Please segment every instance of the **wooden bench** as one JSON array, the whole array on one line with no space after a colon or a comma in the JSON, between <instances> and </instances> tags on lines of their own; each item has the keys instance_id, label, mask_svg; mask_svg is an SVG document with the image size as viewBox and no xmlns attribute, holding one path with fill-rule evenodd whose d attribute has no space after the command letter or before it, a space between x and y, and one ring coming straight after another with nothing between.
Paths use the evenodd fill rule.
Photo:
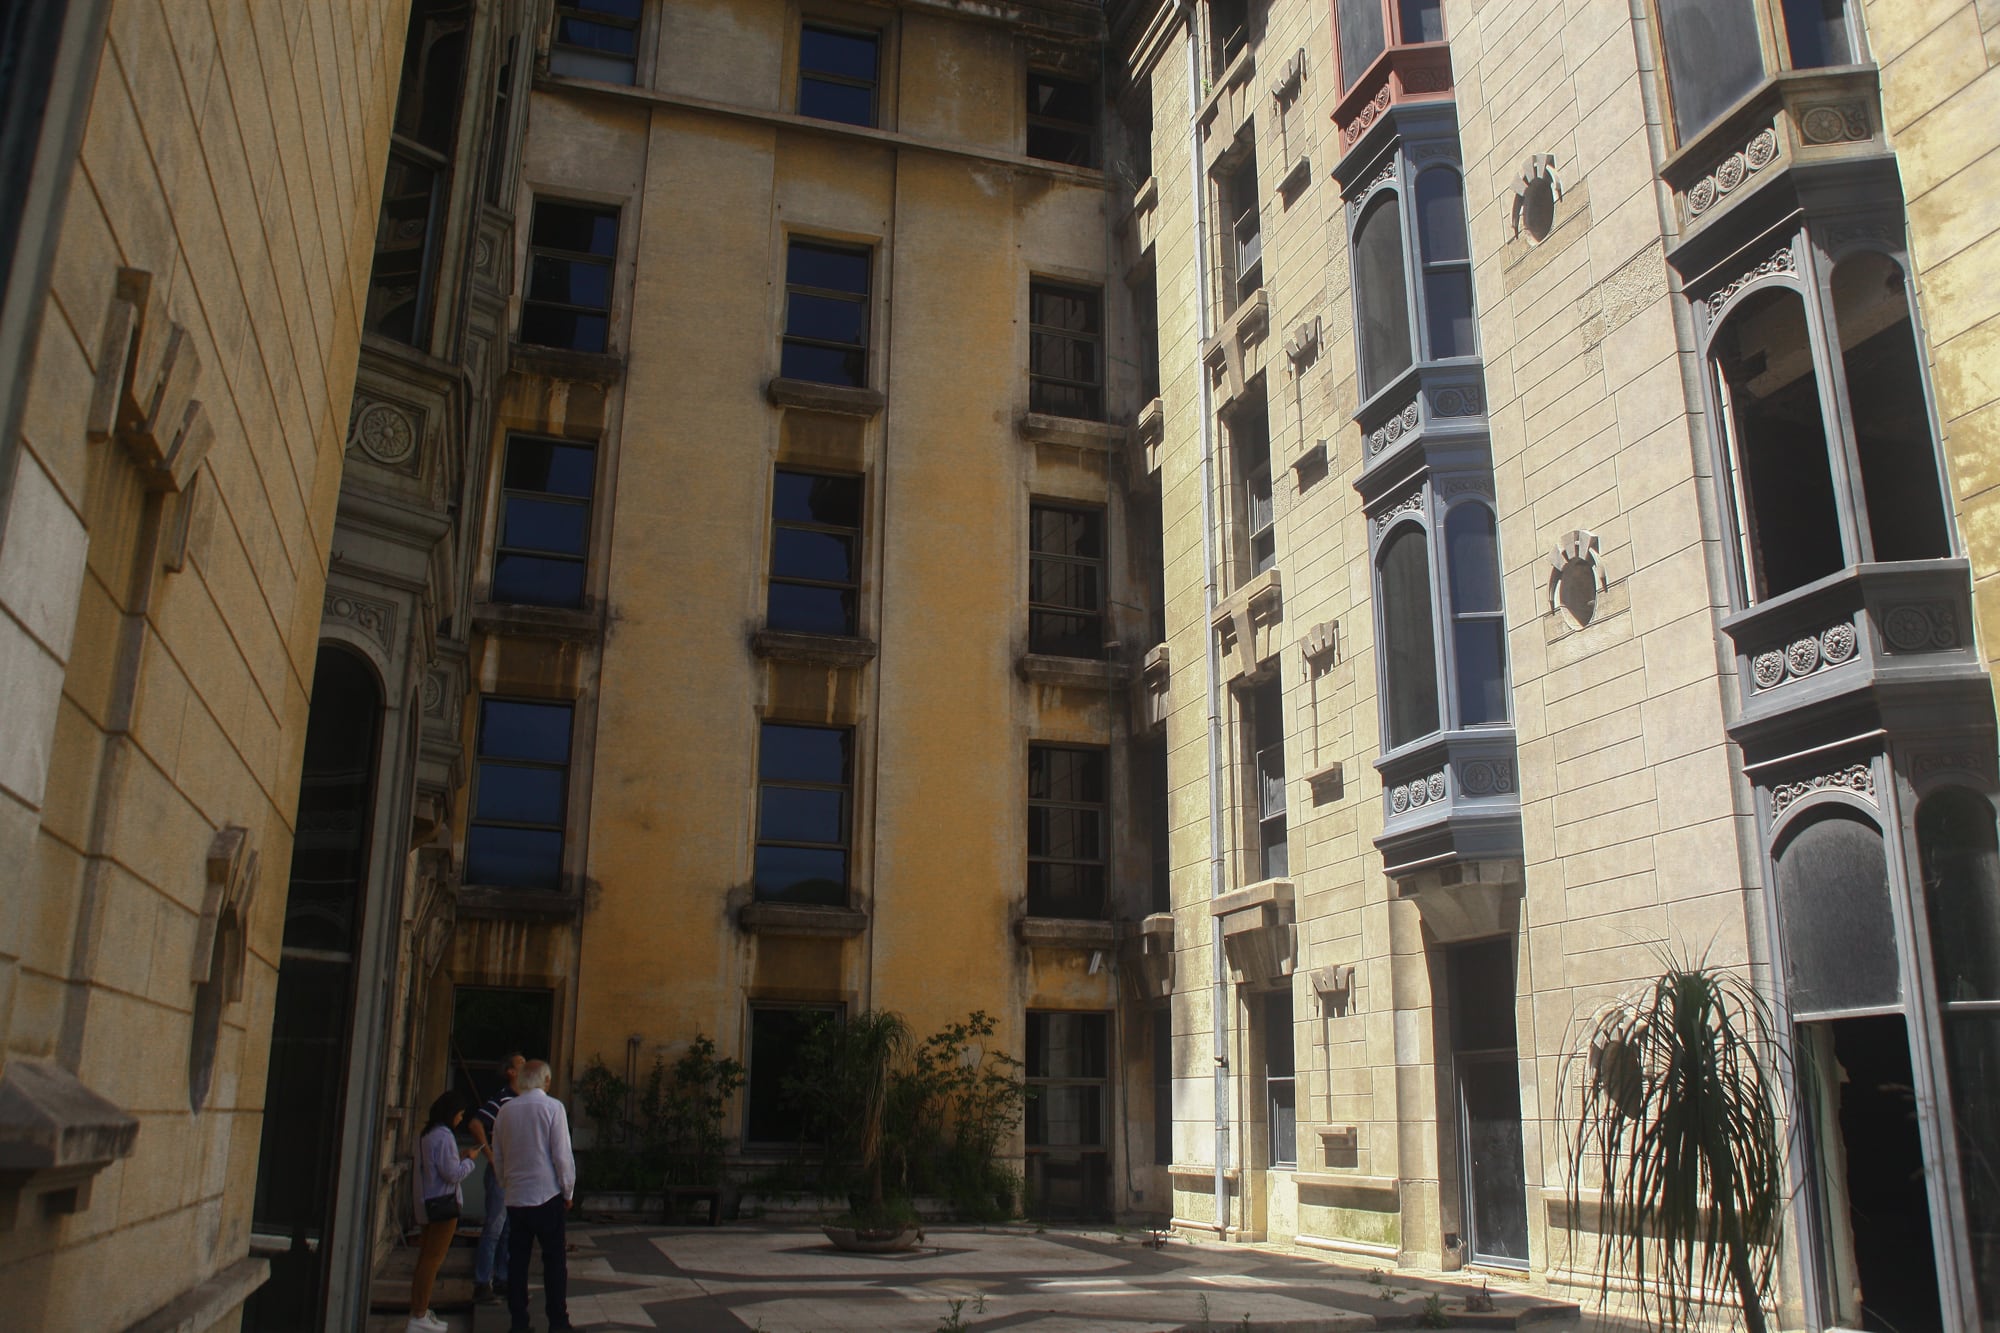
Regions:
<instances>
[{"instance_id":1,"label":"wooden bench","mask_svg":"<svg viewBox=\"0 0 2000 1333\"><path fill-rule=\"evenodd\" d=\"M661 1221L663 1225L678 1225L678 1217L685 1214L687 1208L676 1205L705 1201L707 1205L705 1225L716 1226L720 1222L721 1190L719 1186L680 1185L667 1187L663 1190Z\"/></svg>"}]
</instances>

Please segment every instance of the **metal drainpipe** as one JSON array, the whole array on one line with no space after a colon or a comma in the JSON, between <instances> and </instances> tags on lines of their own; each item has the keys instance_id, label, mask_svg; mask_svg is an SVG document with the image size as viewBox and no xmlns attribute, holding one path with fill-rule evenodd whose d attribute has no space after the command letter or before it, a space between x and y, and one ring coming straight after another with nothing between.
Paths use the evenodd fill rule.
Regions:
<instances>
[{"instance_id":1,"label":"metal drainpipe","mask_svg":"<svg viewBox=\"0 0 2000 1333\"><path fill-rule=\"evenodd\" d=\"M1222 796L1222 729L1219 643L1212 627L1218 601L1215 456L1211 381L1201 352L1211 337L1205 214L1205 173L1200 125L1202 48L1198 18L1192 0L1176 0L1188 28L1189 153L1195 261L1198 338L1196 374L1200 385L1200 426L1202 446L1202 501L1205 615L1202 628L1206 638L1205 677L1208 718L1208 777L1211 898L1220 897L1226 886ZM1231 1156L1227 1019L1231 1005L1220 918L1211 917L1212 1023L1214 1065L1214 1171L1215 1227L1219 1239L1226 1237L1230 1205L1226 1175Z\"/></svg>"}]
</instances>

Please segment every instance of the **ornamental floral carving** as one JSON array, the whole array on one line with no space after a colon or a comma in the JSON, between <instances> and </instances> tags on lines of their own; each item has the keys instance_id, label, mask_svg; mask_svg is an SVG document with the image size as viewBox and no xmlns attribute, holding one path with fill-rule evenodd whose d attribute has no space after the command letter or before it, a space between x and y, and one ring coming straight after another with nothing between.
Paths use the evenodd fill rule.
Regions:
<instances>
[{"instance_id":1,"label":"ornamental floral carving","mask_svg":"<svg viewBox=\"0 0 2000 1333\"><path fill-rule=\"evenodd\" d=\"M1398 815L1444 800L1447 793L1445 773L1441 770L1427 775L1422 775L1390 787L1389 802L1392 813Z\"/></svg>"},{"instance_id":2,"label":"ornamental floral carving","mask_svg":"<svg viewBox=\"0 0 2000 1333\"><path fill-rule=\"evenodd\" d=\"M1370 456L1378 455L1402 439L1404 435L1416 429L1419 419L1419 406L1414 400L1371 432L1368 442Z\"/></svg>"},{"instance_id":3,"label":"ornamental floral carving","mask_svg":"<svg viewBox=\"0 0 2000 1333\"><path fill-rule=\"evenodd\" d=\"M1869 122L1865 107L1859 100L1809 105L1799 109L1798 123L1802 140L1810 146L1864 140L1870 137Z\"/></svg>"},{"instance_id":4,"label":"ornamental floral carving","mask_svg":"<svg viewBox=\"0 0 2000 1333\"><path fill-rule=\"evenodd\" d=\"M1871 803L1876 803L1876 791L1872 765L1865 763L1858 763L1837 771L1798 781L1780 784L1772 788L1773 812L1781 815L1800 800L1822 792L1843 791L1859 796Z\"/></svg>"},{"instance_id":5,"label":"ornamental floral carving","mask_svg":"<svg viewBox=\"0 0 2000 1333\"><path fill-rule=\"evenodd\" d=\"M1460 791L1469 796L1503 795L1515 791L1515 780L1511 762L1503 758L1475 758L1461 761L1456 767Z\"/></svg>"},{"instance_id":6,"label":"ornamental floral carving","mask_svg":"<svg viewBox=\"0 0 2000 1333\"><path fill-rule=\"evenodd\" d=\"M1398 173L1396 159L1392 158L1362 187L1354 195L1348 205L1351 216L1359 213L1363 205L1376 189L1397 179Z\"/></svg>"},{"instance_id":7,"label":"ornamental floral carving","mask_svg":"<svg viewBox=\"0 0 2000 1333\"><path fill-rule=\"evenodd\" d=\"M1431 393L1431 404L1434 415L1441 417L1476 416L1484 410L1483 396L1478 385L1444 386Z\"/></svg>"},{"instance_id":8,"label":"ornamental floral carving","mask_svg":"<svg viewBox=\"0 0 2000 1333\"><path fill-rule=\"evenodd\" d=\"M1776 160L1778 155L1778 139L1774 127L1767 125L1751 137L1743 146L1728 154L1706 175L1689 187L1685 196L1690 217L1697 217L1743 185L1746 180Z\"/></svg>"},{"instance_id":9,"label":"ornamental floral carving","mask_svg":"<svg viewBox=\"0 0 2000 1333\"><path fill-rule=\"evenodd\" d=\"M370 458L387 466L399 466L408 462L416 450L416 428L409 413L398 407L384 402L365 402L356 410L351 436L353 444Z\"/></svg>"},{"instance_id":10,"label":"ornamental floral carving","mask_svg":"<svg viewBox=\"0 0 2000 1333\"><path fill-rule=\"evenodd\" d=\"M1852 621L1840 620L1815 634L1807 634L1784 645L1766 648L1753 656L1751 664L1752 677L1757 690L1767 690L1786 682L1842 665L1854 659L1858 646L1858 637Z\"/></svg>"},{"instance_id":11,"label":"ornamental floral carving","mask_svg":"<svg viewBox=\"0 0 2000 1333\"><path fill-rule=\"evenodd\" d=\"M1387 110L1391 99L1391 90L1386 81L1373 97L1363 106L1354 119L1342 130L1343 148L1351 148Z\"/></svg>"},{"instance_id":12,"label":"ornamental floral carving","mask_svg":"<svg viewBox=\"0 0 2000 1333\"><path fill-rule=\"evenodd\" d=\"M1425 502L1425 488L1419 484L1374 517L1374 525L1379 536L1399 515L1420 510Z\"/></svg>"},{"instance_id":13,"label":"ornamental floral carving","mask_svg":"<svg viewBox=\"0 0 2000 1333\"><path fill-rule=\"evenodd\" d=\"M1961 642L1955 605L1949 601L1933 600L1901 604L1888 609L1882 621L1884 640L1890 651L1903 653L1949 650L1960 646Z\"/></svg>"},{"instance_id":14,"label":"ornamental floral carving","mask_svg":"<svg viewBox=\"0 0 2000 1333\"><path fill-rule=\"evenodd\" d=\"M1706 301L1711 321L1717 320L1732 300L1749 284L1763 278L1779 274L1793 274L1797 273L1795 256L1791 242L1783 247L1709 296Z\"/></svg>"},{"instance_id":15,"label":"ornamental floral carving","mask_svg":"<svg viewBox=\"0 0 2000 1333\"><path fill-rule=\"evenodd\" d=\"M391 603L354 595L328 588L324 598L323 615L326 620L344 622L376 642L385 652L389 652L396 619L396 607Z\"/></svg>"}]
</instances>

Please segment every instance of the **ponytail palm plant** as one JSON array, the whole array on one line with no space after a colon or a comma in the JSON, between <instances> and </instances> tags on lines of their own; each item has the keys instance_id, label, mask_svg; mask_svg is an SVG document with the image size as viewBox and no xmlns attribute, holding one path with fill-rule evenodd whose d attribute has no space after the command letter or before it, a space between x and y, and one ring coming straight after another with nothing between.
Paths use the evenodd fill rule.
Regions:
<instances>
[{"instance_id":1,"label":"ponytail palm plant","mask_svg":"<svg viewBox=\"0 0 2000 1333\"><path fill-rule=\"evenodd\" d=\"M1581 1227L1585 1187L1596 1191L1601 1292L1608 1295L1614 1271L1635 1283L1640 1315L1662 1329L1684 1328L1700 1320L1718 1292L1733 1291L1750 1333L1763 1333L1785 1200L1783 1147L1776 1073L1781 1054L1767 1004L1743 977L1706 963L1670 963L1659 977L1605 1005L1588 1019L1581 1044L1565 1067L1580 1070L1581 1103L1574 1126L1567 1189L1572 1220Z\"/></svg>"}]
</instances>

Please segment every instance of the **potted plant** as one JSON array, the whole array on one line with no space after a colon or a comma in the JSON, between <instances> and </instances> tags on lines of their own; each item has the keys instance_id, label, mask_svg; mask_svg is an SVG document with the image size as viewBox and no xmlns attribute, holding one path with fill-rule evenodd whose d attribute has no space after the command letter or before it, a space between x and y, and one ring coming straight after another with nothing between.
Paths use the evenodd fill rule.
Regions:
<instances>
[{"instance_id":1,"label":"potted plant","mask_svg":"<svg viewBox=\"0 0 2000 1333\"><path fill-rule=\"evenodd\" d=\"M826 1174L845 1174L856 1187L850 1195L849 1211L822 1224L825 1234L838 1248L869 1252L907 1249L923 1237L908 1200L885 1198L883 1145L892 1081L910 1045L910 1030L901 1015L889 1010L860 1013L844 1022L823 1019L811 1032L802 1051L799 1069L788 1082L791 1095L801 1105L826 1154Z\"/></svg>"},{"instance_id":2,"label":"potted plant","mask_svg":"<svg viewBox=\"0 0 2000 1333\"><path fill-rule=\"evenodd\" d=\"M1571 1146L1567 1193L1572 1224L1582 1230L1585 1179L1595 1183L1601 1293L1608 1296L1614 1270L1634 1282L1640 1315L1663 1330L1698 1324L1715 1290L1733 1290L1749 1333L1764 1333L1785 1191L1776 1070L1781 1055L1765 1000L1742 977L1721 968L1669 960L1663 975L1602 1007L1590 1018L1566 1070L1581 1062L1581 1098Z\"/></svg>"}]
</instances>

